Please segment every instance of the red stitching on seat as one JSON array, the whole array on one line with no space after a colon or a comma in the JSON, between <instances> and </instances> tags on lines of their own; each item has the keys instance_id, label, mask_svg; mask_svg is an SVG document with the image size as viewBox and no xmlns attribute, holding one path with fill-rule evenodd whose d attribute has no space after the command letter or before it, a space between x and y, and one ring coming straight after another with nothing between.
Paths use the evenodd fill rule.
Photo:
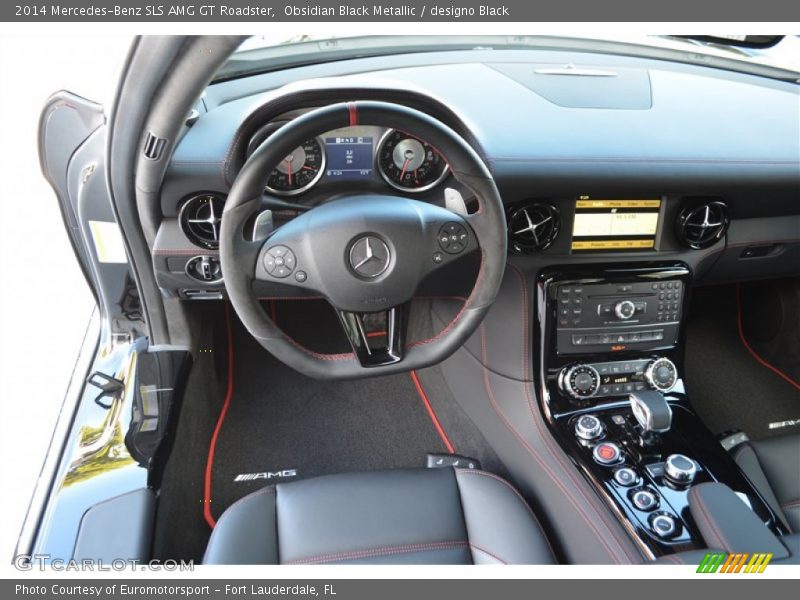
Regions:
<instances>
[{"instance_id":1,"label":"red stitching on seat","mask_svg":"<svg viewBox=\"0 0 800 600\"><path fill-rule=\"evenodd\" d=\"M469 541L469 546L474 549L484 554L505 565L509 564L509 562L501 558L495 554Z\"/></svg>"},{"instance_id":2,"label":"red stitching on seat","mask_svg":"<svg viewBox=\"0 0 800 600\"><path fill-rule=\"evenodd\" d=\"M536 523L540 530L545 541L549 548L554 559L556 558L556 554L552 545L543 528L539 519L531 507L516 488L504 479L492 473L480 470L457 469L459 474L473 474L491 478L501 483L515 495Z\"/></svg>"},{"instance_id":3,"label":"red stitching on seat","mask_svg":"<svg viewBox=\"0 0 800 600\"><path fill-rule=\"evenodd\" d=\"M439 551L460 548L465 548L470 544L466 541L450 541L448 542L437 542L401 545L382 547L358 551L340 552L287 561L285 564L318 564L328 562L352 560L377 556L384 556L429 551Z\"/></svg>"}]
</instances>

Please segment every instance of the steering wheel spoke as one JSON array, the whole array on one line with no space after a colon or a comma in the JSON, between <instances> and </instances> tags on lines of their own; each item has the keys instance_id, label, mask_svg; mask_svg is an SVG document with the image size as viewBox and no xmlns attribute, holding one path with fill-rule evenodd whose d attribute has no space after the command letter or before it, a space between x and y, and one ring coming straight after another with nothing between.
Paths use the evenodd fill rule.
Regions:
<instances>
[{"instance_id":1,"label":"steering wheel spoke","mask_svg":"<svg viewBox=\"0 0 800 600\"><path fill-rule=\"evenodd\" d=\"M468 254L479 247L474 231L466 218L453 214L451 218L437 223L431 230L434 237L430 242L433 249L429 261L426 261L426 274L445 266Z\"/></svg>"},{"instance_id":2,"label":"steering wheel spoke","mask_svg":"<svg viewBox=\"0 0 800 600\"><path fill-rule=\"evenodd\" d=\"M339 318L345 333L361 366L367 368L384 366L402 361L407 330L410 303L405 303L378 313L361 313L346 311L338 311ZM385 330L370 330L367 325L367 320L382 322Z\"/></svg>"}]
</instances>

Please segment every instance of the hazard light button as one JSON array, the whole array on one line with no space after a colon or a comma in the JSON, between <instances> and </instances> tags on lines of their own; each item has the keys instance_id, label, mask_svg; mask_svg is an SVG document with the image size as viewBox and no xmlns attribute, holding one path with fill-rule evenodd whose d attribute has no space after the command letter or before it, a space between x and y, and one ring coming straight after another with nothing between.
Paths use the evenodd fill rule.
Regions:
<instances>
[{"instance_id":1,"label":"hazard light button","mask_svg":"<svg viewBox=\"0 0 800 600\"><path fill-rule=\"evenodd\" d=\"M620 448L617 444L610 442L603 442L596 445L593 450L593 458L598 464L605 465L612 465L621 462L622 456Z\"/></svg>"}]
</instances>

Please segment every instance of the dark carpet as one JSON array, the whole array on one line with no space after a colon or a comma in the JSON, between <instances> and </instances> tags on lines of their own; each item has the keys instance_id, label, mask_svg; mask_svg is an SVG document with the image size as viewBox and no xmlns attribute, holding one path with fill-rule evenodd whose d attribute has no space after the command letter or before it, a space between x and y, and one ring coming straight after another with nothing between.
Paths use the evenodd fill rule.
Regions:
<instances>
[{"instance_id":1,"label":"dark carpet","mask_svg":"<svg viewBox=\"0 0 800 600\"><path fill-rule=\"evenodd\" d=\"M800 394L796 388L756 361L747 350L739 338L735 286L718 286L695 290L692 302L692 312L688 323L686 353L686 385L692 405L709 428L716 434L736 429L745 431L753 440L800 430L796 427L771 429L769 423L800 419Z\"/></svg>"}]
</instances>

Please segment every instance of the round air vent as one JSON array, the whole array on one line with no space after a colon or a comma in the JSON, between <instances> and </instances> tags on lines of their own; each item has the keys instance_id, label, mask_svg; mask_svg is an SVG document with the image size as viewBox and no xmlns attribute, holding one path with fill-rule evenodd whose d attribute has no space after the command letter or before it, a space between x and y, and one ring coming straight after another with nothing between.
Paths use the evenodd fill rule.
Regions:
<instances>
[{"instance_id":1,"label":"round air vent","mask_svg":"<svg viewBox=\"0 0 800 600\"><path fill-rule=\"evenodd\" d=\"M693 249L704 249L716 243L725 235L730 221L726 204L720 201L707 201L709 202L693 203L682 208L679 212L676 224L676 234L681 243Z\"/></svg>"},{"instance_id":2,"label":"round air vent","mask_svg":"<svg viewBox=\"0 0 800 600\"><path fill-rule=\"evenodd\" d=\"M218 248L220 227L224 201L223 197L213 194L202 194L191 197L182 205L179 215L179 222L182 230L192 243L203 248L214 249Z\"/></svg>"},{"instance_id":3,"label":"round air vent","mask_svg":"<svg viewBox=\"0 0 800 600\"><path fill-rule=\"evenodd\" d=\"M510 212L508 219L509 246L518 253L529 253L543 250L550 246L556 238L560 229L560 216L558 210L549 204L539 203L529 203L516 208Z\"/></svg>"}]
</instances>

